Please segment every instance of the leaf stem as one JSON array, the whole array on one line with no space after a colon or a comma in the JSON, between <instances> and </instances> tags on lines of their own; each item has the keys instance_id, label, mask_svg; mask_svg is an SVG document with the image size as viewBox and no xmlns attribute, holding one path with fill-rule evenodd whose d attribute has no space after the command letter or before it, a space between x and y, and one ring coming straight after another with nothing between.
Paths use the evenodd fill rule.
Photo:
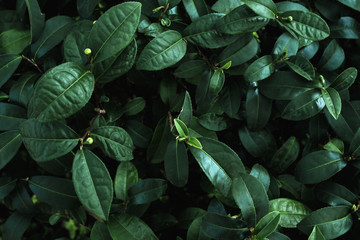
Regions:
<instances>
[{"instance_id":1,"label":"leaf stem","mask_svg":"<svg viewBox=\"0 0 360 240\"><path fill-rule=\"evenodd\" d=\"M34 61L23 55L22 54L22 58L29 62L34 66L35 66L40 73L44 73L43 72L40 68Z\"/></svg>"}]
</instances>

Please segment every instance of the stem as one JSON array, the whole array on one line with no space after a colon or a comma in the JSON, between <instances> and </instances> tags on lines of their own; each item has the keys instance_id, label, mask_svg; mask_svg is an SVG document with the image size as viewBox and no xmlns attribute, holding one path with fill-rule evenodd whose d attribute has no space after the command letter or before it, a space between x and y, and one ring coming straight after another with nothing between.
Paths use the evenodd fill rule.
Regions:
<instances>
[{"instance_id":1,"label":"stem","mask_svg":"<svg viewBox=\"0 0 360 240\"><path fill-rule=\"evenodd\" d=\"M35 62L27 57L23 55L22 54L22 58L26 60L32 64L34 66L35 66L40 73L44 73L43 72Z\"/></svg>"},{"instance_id":2,"label":"stem","mask_svg":"<svg viewBox=\"0 0 360 240\"><path fill-rule=\"evenodd\" d=\"M81 206L87 213L98 221L105 223L105 221L97 216L88 211L84 206Z\"/></svg>"},{"instance_id":3,"label":"stem","mask_svg":"<svg viewBox=\"0 0 360 240\"><path fill-rule=\"evenodd\" d=\"M82 142L84 141L86 137L89 133L93 126L96 120L101 114L100 111L92 120L91 124L90 125L87 129L85 133L82 138Z\"/></svg>"}]
</instances>

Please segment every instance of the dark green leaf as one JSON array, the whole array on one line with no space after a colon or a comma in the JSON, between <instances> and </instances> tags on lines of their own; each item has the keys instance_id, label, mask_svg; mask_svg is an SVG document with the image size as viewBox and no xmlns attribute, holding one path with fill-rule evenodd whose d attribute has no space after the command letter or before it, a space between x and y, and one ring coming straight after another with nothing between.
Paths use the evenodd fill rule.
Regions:
<instances>
[{"instance_id":1,"label":"dark green leaf","mask_svg":"<svg viewBox=\"0 0 360 240\"><path fill-rule=\"evenodd\" d=\"M273 59L271 55L266 55L251 63L249 67L245 70L244 76L245 80L249 82L254 82L262 80L267 78L274 72L275 68L273 61Z\"/></svg>"},{"instance_id":2,"label":"dark green leaf","mask_svg":"<svg viewBox=\"0 0 360 240\"><path fill-rule=\"evenodd\" d=\"M135 146L142 148L147 148L151 139L153 133L151 128L150 128L146 126L142 123L131 119L126 122L126 128L125 128L128 134L130 135L133 142Z\"/></svg>"},{"instance_id":3,"label":"dark green leaf","mask_svg":"<svg viewBox=\"0 0 360 240\"><path fill-rule=\"evenodd\" d=\"M173 30L169 30L160 34L148 43L140 54L136 64L138 70L146 70L151 71L160 70L172 66L183 58L186 52L187 47L185 42L179 32Z\"/></svg>"},{"instance_id":4,"label":"dark green leaf","mask_svg":"<svg viewBox=\"0 0 360 240\"><path fill-rule=\"evenodd\" d=\"M354 0L338 0L338 1L347 6L355 10L360 11L360 3L358 1Z\"/></svg>"},{"instance_id":5,"label":"dark green leaf","mask_svg":"<svg viewBox=\"0 0 360 240\"><path fill-rule=\"evenodd\" d=\"M275 3L271 0L245 0L241 1L243 2L257 14L260 16L267 18L274 19L277 13L277 9Z\"/></svg>"},{"instance_id":6,"label":"dark green leaf","mask_svg":"<svg viewBox=\"0 0 360 240\"><path fill-rule=\"evenodd\" d=\"M108 224L108 228L112 239L117 240L131 239L148 240L155 240L159 239L156 236L148 226L148 225L139 218L133 215L123 214L119 214L115 215L111 215Z\"/></svg>"},{"instance_id":7,"label":"dark green leaf","mask_svg":"<svg viewBox=\"0 0 360 240\"><path fill-rule=\"evenodd\" d=\"M23 74L12 86L9 93L9 97L11 102L19 104L26 107L31 97L31 94L33 90L35 82L37 79L39 75L35 73L31 72L26 72L28 73Z\"/></svg>"},{"instance_id":8,"label":"dark green leaf","mask_svg":"<svg viewBox=\"0 0 360 240\"><path fill-rule=\"evenodd\" d=\"M266 191L270 190L269 189L270 183L270 176L267 170L263 166L259 164L256 164L251 168L250 175L258 179L263 185Z\"/></svg>"},{"instance_id":9,"label":"dark green leaf","mask_svg":"<svg viewBox=\"0 0 360 240\"><path fill-rule=\"evenodd\" d=\"M45 24L45 16L41 11L40 7L37 0L25 0L25 1L28 11L30 23L31 41L32 42L36 41L39 37L41 34Z\"/></svg>"},{"instance_id":10,"label":"dark green leaf","mask_svg":"<svg viewBox=\"0 0 360 240\"><path fill-rule=\"evenodd\" d=\"M341 66L345 59L345 54L343 48L339 45L335 39L333 39L327 46L324 51L322 56L318 64L320 70L327 71L331 71L335 70Z\"/></svg>"},{"instance_id":11,"label":"dark green leaf","mask_svg":"<svg viewBox=\"0 0 360 240\"><path fill-rule=\"evenodd\" d=\"M210 240L210 238L206 236L202 230L202 217L197 217L199 218L194 219L190 226L189 227L187 233L187 240Z\"/></svg>"},{"instance_id":12,"label":"dark green leaf","mask_svg":"<svg viewBox=\"0 0 360 240\"><path fill-rule=\"evenodd\" d=\"M256 238L260 240L265 238L274 232L277 228L280 222L281 215L280 212L276 211L272 211L263 217L256 225L253 232L253 235L256 235Z\"/></svg>"},{"instance_id":13,"label":"dark green leaf","mask_svg":"<svg viewBox=\"0 0 360 240\"><path fill-rule=\"evenodd\" d=\"M225 81L225 75L223 70L221 69L216 69L212 72L212 76L210 77L209 86L209 93L214 96L217 96L222 89L224 85Z\"/></svg>"},{"instance_id":14,"label":"dark green leaf","mask_svg":"<svg viewBox=\"0 0 360 240\"><path fill-rule=\"evenodd\" d=\"M195 77L205 71L208 67L205 61L201 60L190 60L185 62L184 62L178 66L174 72L174 76L178 77L179 78L190 78Z\"/></svg>"},{"instance_id":15,"label":"dark green leaf","mask_svg":"<svg viewBox=\"0 0 360 240\"><path fill-rule=\"evenodd\" d=\"M295 175L299 181L305 184L312 184L321 182L330 178L346 166L347 164L339 153L323 150L313 152L307 155L300 160L297 164L295 168Z\"/></svg>"},{"instance_id":16,"label":"dark green leaf","mask_svg":"<svg viewBox=\"0 0 360 240\"><path fill-rule=\"evenodd\" d=\"M113 183L109 173L104 163L93 153L86 148L82 150L78 150L75 156L72 169L72 178L74 185L75 191L80 201L89 212L102 219L107 221L109 214L111 205L113 198Z\"/></svg>"},{"instance_id":17,"label":"dark green leaf","mask_svg":"<svg viewBox=\"0 0 360 240\"><path fill-rule=\"evenodd\" d=\"M88 47L93 51L93 61L98 62L102 61L114 55L116 55L124 49L132 40L140 20L141 4L137 2L125 2L115 6L106 11L95 23L89 35Z\"/></svg>"},{"instance_id":18,"label":"dark green leaf","mask_svg":"<svg viewBox=\"0 0 360 240\"><path fill-rule=\"evenodd\" d=\"M327 204L332 206L345 205L351 207L355 204L357 204L359 200L359 197L357 196L344 186L333 182L322 182L316 186L316 190L315 192L318 199L323 202Z\"/></svg>"},{"instance_id":19,"label":"dark green leaf","mask_svg":"<svg viewBox=\"0 0 360 240\"><path fill-rule=\"evenodd\" d=\"M209 13L209 10L205 0L182 0L183 6L184 4L185 9L189 16L192 21L193 21L206 14Z\"/></svg>"},{"instance_id":20,"label":"dark green leaf","mask_svg":"<svg viewBox=\"0 0 360 240\"><path fill-rule=\"evenodd\" d=\"M351 152L353 156L359 157L360 156L360 152L358 152L360 149L360 129L358 129L354 135L351 141L349 149L349 152Z\"/></svg>"},{"instance_id":21,"label":"dark green leaf","mask_svg":"<svg viewBox=\"0 0 360 240\"><path fill-rule=\"evenodd\" d=\"M168 145L166 150L164 163L165 171L167 177L172 184L178 187L182 187L185 186L188 180L189 165L187 151L186 153L185 143L177 141L171 141Z\"/></svg>"},{"instance_id":22,"label":"dark green leaf","mask_svg":"<svg viewBox=\"0 0 360 240\"><path fill-rule=\"evenodd\" d=\"M6 54L19 54L29 45L30 45L31 40L30 31L26 30L11 29L0 33L0 51Z\"/></svg>"},{"instance_id":23,"label":"dark green leaf","mask_svg":"<svg viewBox=\"0 0 360 240\"><path fill-rule=\"evenodd\" d=\"M17 179L13 179L9 177L0 177L0 200L4 199L11 191L15 188Z\"/></svg>"},{"instance_id":24,"label":"dark green leaf","mask_svg":"<svg viewBox=\"0 0 360 240\"><path fill-rule=\"evenodd\" d=\"M298 181L296 180L295 176L287 174L282 174L277 177L277 181L278 181L281 187L281 189L291 194L294 198L299 199L302 197L304 185Z\"/></svg>"},{"instance_id":25,"label":"dark green leaf","mask_svg":"<svg viewBox=\"0 0 360 240\"><path fill-rule=\"evenodd\" d=\"M218 114L212 113L208 113L201 115L198 119L199 124L205 128L214 131L222 131L228 128L230 123L228 119L226 117L217 115Z\"/></svg>"},{"instance_id":26,"label":"dark green leaf","mask_svg":"<svg viewBox=\"0 0 360 240\"><path fill-rule=\"evenodd\" d=\"M230 12L234 9L244 4L244 3L240 1L226 0L217 0L214 5L212 5L211 9L217 12L226 14Z\"/></svg>"},{"instance_id":27,"label":"dark green leaf","mask_svg":"<svg viewBox=\"0 0 360 240\"><path fill-rule=\"evenodd\" d=\"M312 81L315 77L315 71L313 66L309 60L301 56L296 56L285 62L292 70L301 76L305 78L310 81Z\"/></svg>"},{"instance_id":28,"label":"dark green leaf","mask_svg":"<svg viewBox=\"0 0 360 240\"><path fill-rule=\"evenodd\" d=\"M321 93L316 89L312 90L310 90L303 93L297 96L290 101L286 106L282 113L282 118L289 120L297 121L307 119L314 116L320 112L325 106L325 102L323 98Z\"/></svg>"},{"instance_id":29,"label":"dark green leaf","mask_svg":"<svg viewBox=\"0 0 360 240\"><path fill-rule=\"evenodd\" d=\"M298 141L297 140L294 136L292 136L279 148L273 156L270 162L271 167L275 172L280 173L286 170L297 158L300 150L300 146Z\"/></svg>"},{"instance_id":30,"label":"dark green leaf","mask_svg":"<svg viewBox=\"0 0 360 240\"><path fill-rule=\"evenodd\" d=\"M23 235L27 229L30 225L31 221L31 217L22 214L17 211L11 214L11 215L6 221L3 226L2 233L2 238L5 240L7 239L12 240L21 240Z\"/></svg>"},{"instance_id":31,"label":"dark green leaf","mask_svg":"<svg viewBox=\"0 0 360 240\"><path fill-rule=\"evenodd\" d=\"M313 229L308 239L309 240L326 240L322 233L321 232L318 226L316 224L313 228Z\"/></svg>"},{"instance_id":32,"label":"dark green leaf","mask_svg":"<svg viewBox=\"0 0 360 240\"><path fill-rule=\"evenodd\" d=\"M79 136L69 127L59 122L46 123L42 123L37 121L33 119L29 119L22 124L20 128L20 132L23 139L24 144L28 151L31 157L35 160L41 162L48 161L67 154L75 147L76 147L79 141Z\"/></svg>"},{"instance_id":33,"label":"dark green leaf","mask_svg":"<svg viewBox=\"0 0 360 240\"><path fill-rule=\"evenodd\" d=\"M340 96L338 92L333 88L330 87L326 89L321 89L322 93L322 97L325 102L325 104L330 114L336 119L339 117L341 111L342 105Z\"/></svg>"},{"instance_id":34,"label":"dark green leaf","mask_svg":"<svg viewBox=\"0 0 360 240\"><path fill-rule=\"evenodd\" d=\"M249 88L247 93L246 100L246 116L247 124L250 129L260 129L264 128L268 121L270 117L272 108L272 101L269 99L265 97L260 93L258 88Z\"/></svg>"},{"instance_id":35,"label":"dark green leaf","mask_svg":"<svg viewBox=\"0 0 360 240\"><path fill-rule=\"evenodd\" d=\"M77 5L77 10L79 14L82 18L88 18L92 15L95 8L98 5L99 1L100 0L78 0L76 1Z\"/></svg>"},{"instance_id":36,"label":"dark green leaf","mask_svg":"<svg viewBox=\"0 0 360 240\"><path fill-rule=\"evenodd\" d=\"M246 222L247 222L248 226L255 227L259 220L269 212L269 200L265 189L263 185L259 180L252 176L247 174L242 174L233 180L232 189L232 195L237 205L240 209L243 217Z\"/></svg>"},{"instance_id":37,"label":"dark green leaf","mask_svg":"<svg viewBox=\"0 0 360 240\"><path fill-rule=\"evenodd\" d=\"M96 221L91 230L90 239L93 240L100 240L98 239L107 240L112 240L112 239L109 232L108 228L106 224L99 221Z\"/></svg>"},{"instance_id":38,"label":"dark green leaf","mask_svg":"<svg viewBox=\"0 0 360 240\"><path fill-rule=\"evenodd\" d=\"M331 35L332 38L357 39L360 39L360 23L355 19L351 17L347 16L343 16L336 22L330 25Z\"/></svg>"},{"instance_id":39,"label":"dark green leaf","mask_svg":"<svg viewBox=\"0 0 360 240\"><path fill-rule=\"evenodd\" d=\"M68 179L49 176L35 176L30 178L29 183L30 188L40 201L47 203L52 206L62 208L73 208L80 205L79 204L74 188L73 182Z\"/></svg>"},{"instance_id":40,"label":"dark green leaf","mask_svg":"<svg viewBox=\"0 0 360 240\"><path fill-rule=\"evenodd\" d=\"M239 110L241 103L241 90L239 84L236 82L230 82L230 84L224 87L219 97L219 102L223 111L231 118L236 118L236 116Z\"/></svg>"},{"instance_id":41,"label":"dark green leaf","mask_svg":"<svg viewBox=\"0 0 360 240\"><path fill-rule=\"evenodd\" d=\"M34 60L43 56L61 42L65 37L68 33L71 28L72 28L74 21L73 19L67 16L55 16L55 17L48 19L45 23L44 29L39 37L36 42L31 45L31 50Z\"/></svg>"},{"instance_id":42,"label":"dark green leaf","mask_svg":"<svg viewBox=\"0 0 360 240\"><path fill-rule=\"evenodd\" d=\"M352 67L345 69L341 74L339 74L336 78L333 82L332 82L330 86L338 91L343 91L341 90L347 89L354 83L358 72L356 68Z\"/></svg>"},{"instance_id":43,"label":"dark green leaf","mask_svg":"<svg viewBox=\"0 0 360 240\"><path fill-rule=\"evenodd\" d=\"M281 34L279 38L276 41L272 52L273 52L274 55L283 56L281 55L285 54L290 57L291 56L295 56L298 51L299 47L299 43L297 39L296 39L291 35L289 33L285 32L286 33Z\"/></svg>"},{"instance_id":44,"label":"dark green leaf","mask_svg":"<svg viewBox=\"0 0 360 240\"><path fill-rule=\"evenodd\" d=\"M307 46L303 48L298 52L298 56L300 56L304 57L309 60L313 58L318 51L319 49L319 42L316 41Z\"/></svg>"},{"instance_id":45,"label":"dark green leaf","mask_svg":"<svg viewBox=\"0 0 360 240\"><path fill-rule=\"evenodd\" d=\"M190 126L192 118L192 103L191 99L190 94L186 91L184 100L181 111L180 112L178 116L178 118L184 122L186 126Z\"/></svg>"},{"instance_id":46,"label":"dark green leaf","mask_svg":"<svg viewBox=\"0 0 360 240\"><path fill-rule=\"evenodd\" d=\"M0 103L0 131L14 130L18 130L19 129L19 125L26 120L27 116L26 115L26 110L23 108L16 105L11 104L7 103Z\"/></svg>"},{"instance_id":47,"label":"dark green leaf","mask_svg":"<svg viewBox=\"0 0 360 240\"><path fill-rule=\"evenodd\" d=\"M7 54L3 55L0 55L0 88L4 85L16 70L20 63L22 59L22 57L17 55Z\"/></svg>"},{"instance_id":48,"label":"dark green leaf","mask_svg":"<svg viewBox=\"0 0 360 240\"><path fill-rule=\"evenodd\" d=\"M14 131L9 131L1 133L0 136L0 169L2 169L5 165L9 163L11 159L15 156L22 143L22 139L20 133L16 130L12 130Z\"/></svg>"},{"instance_id":49,"label":"dark green leaf","mask_svg":"<svg viewBox=\"0 0 360 240\"><path fill-rule=\"evenodd\" d=\"M349 231L352 225L352 220L349 206L336 206L334 207L327 207L319 209L313 212L308 216L301 221L298 225L299 230L300 230L307 234L311 233L314 226L317 225L325 238L326 239L334 239L344 234Z\"/></svg>"},{"instance_id":50,"label":"dark green leaf","mask_svg":"<svg viewBox=\"0 0 360 240\"><path fill-rule=\"evenodd\" d=\"M128 193L129 199L133 204L143 204L151 202L156 200L160 198L165 192L167 188L167 184L165 180L161 179L154 178L150 178L148 179L144 179L134 184L128 189Z\"/></svg>"},{"instance_id":51,"label":"dark green leaf","mask_svg":"<svg viewBox=\"0 0 360 240\"><path fill-rule=\"evenodd\" d=\"M127 192L129 188L139 180L138 175L138 173L136 167L130 162L121 162L118 167L116 172L114 184L114 188L116 197L124 201L127 199Z\"/></svg>"},{"instance_id":52,"label":"dark green leaf","mask_svg":"<svg viewBox=\"0 0 360 240\"><path fill-rule=\"evenodd\" d=\"M268 235L268 240L292 240L289 237L279 232L273 232L269 237Z\"/></svg>"},{"instance_id":53,"label":"dark green leaf","mask_svg":"<svg viewBox=\"0 0 360 240\"><path fill-rule=\"evenodd\" d=\"M303 219L311 213L310 209L300 202L291 199L285 198L278 198L270 201L270 206L269 210L270 212L275 211L277 211L281 213L281 215L280 226L286 228L296 228L297 224Z\"/></svg>"},{"instance_id":54,"label":"dark green leaf","mask_svg":"<svg viewBox=\"0 0 360 240\"><path fill-rule=\"evenodd\" d=\"M94 137L94 145L100 147L105 154L110 157L119 161L125 161L132 160L133 156L132 152L133 144L132 140L129 134L122 128L115 126L104 126L95 129L91 131L90 136Z\"/></svg>"}]
</instances>

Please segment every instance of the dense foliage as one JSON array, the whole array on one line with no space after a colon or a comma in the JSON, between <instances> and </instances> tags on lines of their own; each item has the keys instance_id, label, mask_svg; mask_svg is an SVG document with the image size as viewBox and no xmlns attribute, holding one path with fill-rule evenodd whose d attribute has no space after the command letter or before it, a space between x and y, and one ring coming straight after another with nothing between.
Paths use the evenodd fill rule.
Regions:
<instances>
[{"instance_id":1,"label":"dense foliage","mask_svg":"<svg viewBox=\"0 0 360 240\"><path fill-rule=\"evenodd\" d=\"M89 239L93 240L160 239L194 240L227 239L277 240L298 239L320 240L329 239L359 239L360 153L360 86L357 75L360 64L360 2L350 0L281 1L263 0L143 0L133 1L65 0L61 1L39 0L1 0L0 8L0 231L2 240L30 239Z\"/></svg>"}]
</instances>

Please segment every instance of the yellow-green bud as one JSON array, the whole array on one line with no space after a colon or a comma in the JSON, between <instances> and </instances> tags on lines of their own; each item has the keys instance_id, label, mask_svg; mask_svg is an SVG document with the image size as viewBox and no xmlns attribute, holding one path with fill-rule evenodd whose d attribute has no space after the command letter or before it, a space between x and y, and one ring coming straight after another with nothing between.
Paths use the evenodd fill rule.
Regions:
<instances>
[{"instance_id":1,"label":"yellow-green bud","mask_svg":"<svg viewBox=\"0 0 360 240\"><path fill-rule=\"evenodd\" d=\"M86 55L90 55L92 51L91 50L90 48L86 48L84 51L84 52Z\"/></svg>"},{"instance_id":2,"label":"yellow-green bud","mask_svg":"<svg viewBox=\"0 0 360 240\"><path fill-rule=\"evenodd\" d=\"M291 16L289 16L288 19L289 22L293 21L293 17Z\"/></svg>"},{"instance_id":3,"label":"yellow-green bud","mask_svg":"<svg viewBox=\"0 0 360 240\"><path fill-rule=\"evenodd\" d=\"M96 22L96 20L94 20L93 23L94 25Z\"/></svg>"},{"instance_id":4,"label":"yellow-green bud","mask_svg":"<svg viewBox=\"0 0 360 240\"><path fill-rule=\"evenodd\" d=\"M92 137L88 137L84 143L85 144L90 144L91 145L94 141Z\"/></svg>"}]
</instances>

